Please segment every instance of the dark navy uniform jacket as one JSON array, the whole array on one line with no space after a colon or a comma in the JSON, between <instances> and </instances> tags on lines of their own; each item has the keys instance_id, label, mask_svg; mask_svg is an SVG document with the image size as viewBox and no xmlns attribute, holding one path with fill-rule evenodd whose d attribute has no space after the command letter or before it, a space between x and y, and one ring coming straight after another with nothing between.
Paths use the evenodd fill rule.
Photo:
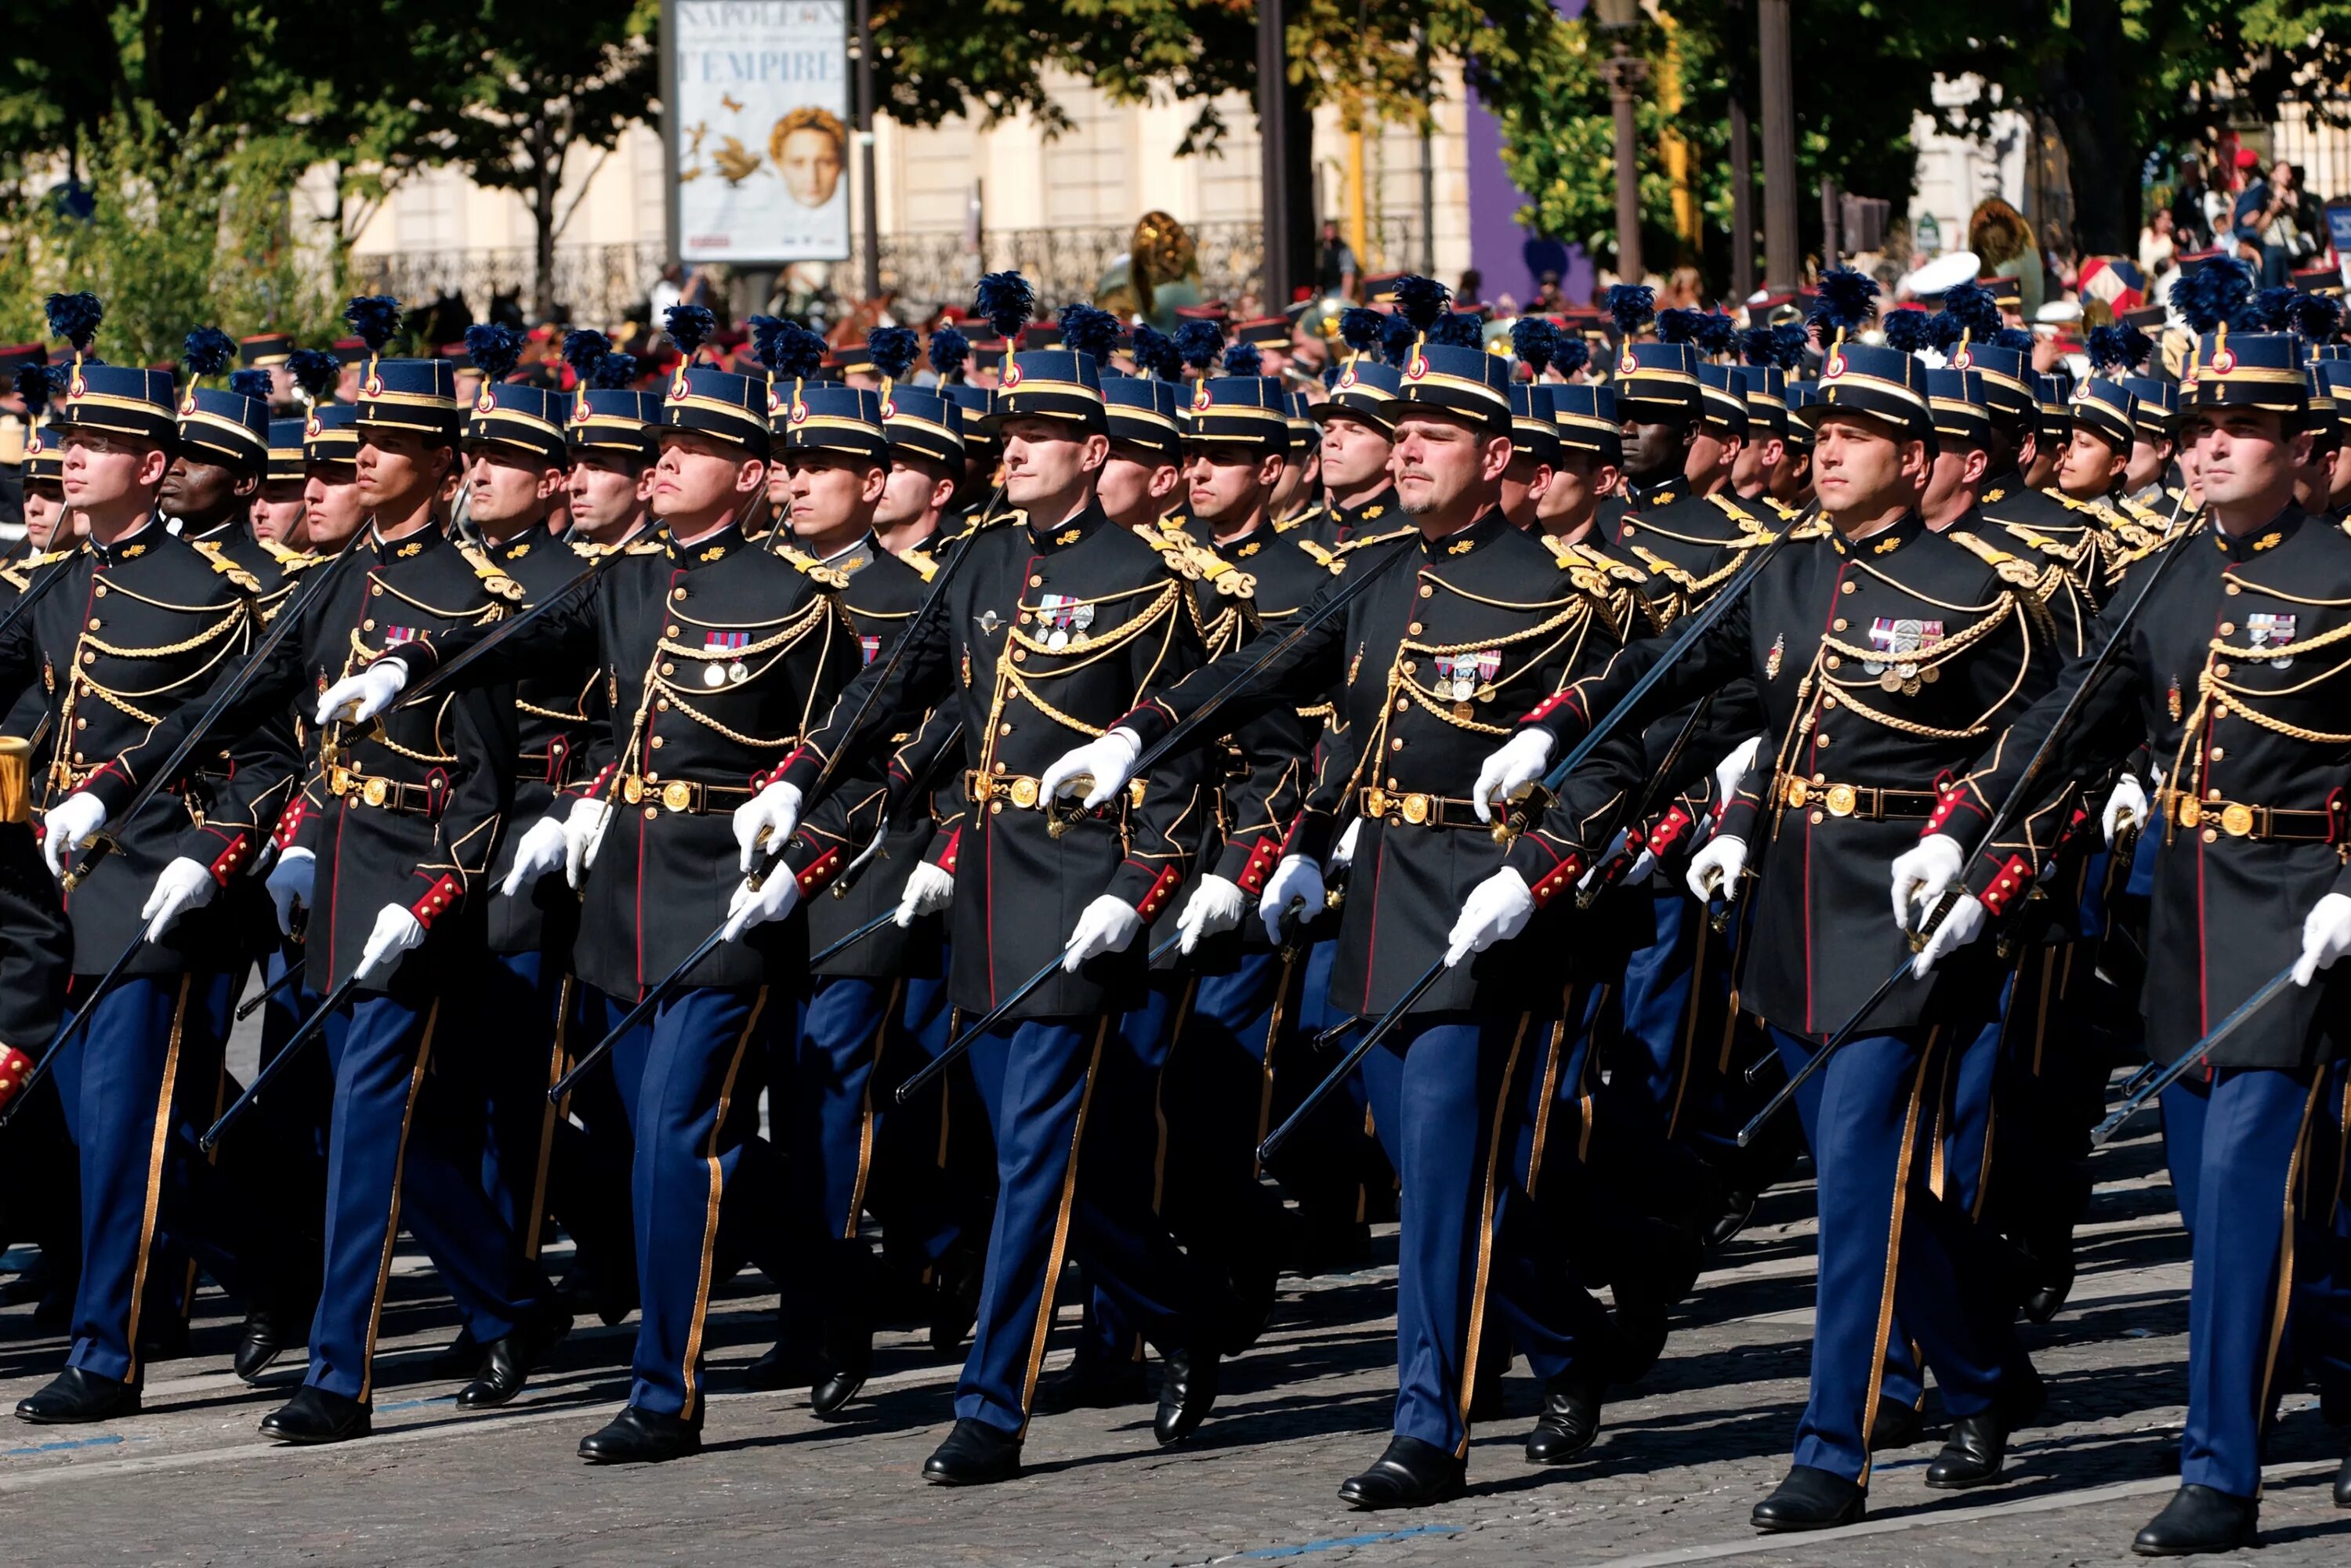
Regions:
<instances>
[{"instance_id":1,"label":"dark navy uniform jacket","mask_svg":"<svg viewBox=\"0 0 2351 1568\"><path fill-rule=\"evenodd\" d=\"M1739 977L1742 1006L1784 1030L1819 1038L1839 1028L1909 950L1887 907L1888 862L1912 843L1938 804L1937 792L2049 684L2056 660L2024 564L1980 542L1930 533L1914 514L1853 545L1835 536L1792 538L1740 598L1643 699L1626 722L1637 724L1746 677L1756 685L1766 739L1757 763L1726 807L1719 831L1747 840L1755 903ZM1928 981L1898 987L1871 1018L1874 1030L1989 1018L1997 998L1990 943L1981 955L1938 968ZM1553 734L1559 756L1664 655L1667 638L1632 644L1606 669L1528 716ZM1571 782L1556 810L1579 813L1611 786Z\"/></svg>"},{"instance_id":2,"label":"dark navy uniform jacket","mask_svg":"<svg viewBox=\"0 0 2351 1568\"><path fill-rule=\"evenodd\" d=\"M956 1007L983 1011L1006 998L1062 949L1083 908L1105 894L1133 904L1149 923L1178 888L1204 812L1196 759L1178 759L1130 788L1128 797L1050 831L1036 778L1070 747L1102 733L1129 708L1196 665L1201 653L1184 603L1186 584L1148 544L1091 504L1064 523L1037 527L1017 513L967 538L944 603L869 706L862 700L884 667L878 662L841 695L831 717L778 774L808 794L836 753L843 761L825 783L830 791L925 711L947 706L961 724L968 818L937 850L958 879L950 921L951 996ZM1140 939L1122 953L1097 956L1074 975L1054 975L1019 1007L1018 1018L1085 1016L1138 1002L1147 947Z\"/></svg>"},{"instance_id":3,"label":"dark navy uniform jacket","mask_svg":"<svg viewBox=\"0 0 2351 1568\"><path fill-rule=\"evenodd\" d=\"M2325 894L2351 892L2346 826L2351 787L2351 534L2291 507L2272 524L2241 538L2212 530L2175 545L2187 553L2131 622L2115 666L2057 742L2031 815L1970 881L1970 890L1999 911L2028 892L2061 817L2055 804L2067 781L2095 774L2144 742L2165 779L2156 800L2164 843L2155 863L2144 1008L2150 1051L2158 1061L2174 1061L2300 952L2304 916ZM2292 1068L2351 1055L2351 967L2337 964L2309 988L2289 988L2213 1052L2218 1065ZM2088 665L2087 655L2060 675L2055 688L2020 718L2001 748L1983 752L1949 812L1945 830L1968 842L1997 810ZM2163 557L2134 565L2092 634L2094 657Z\"/></svg>"},{"instance_id":4,"label":"dark navy uniform jacket","mask_svg":"<svg viewBox=\"0 0 2351 1568\"><path fill-rule=\"evenodd\" d=\"M0 646L0 683L10 704L27 689L42 694L47 766L37 779L37 801L44 810L87 783L118 813L137 786L126 778L112 759L167 734L164 749L176 743L222 671L241 662L257 634L259 582L234 564L170 533L159 518L110 547L89 541L73 558L68 576L16 622ZM118 847L64 902L74 926L76 962L93 973L103 968L144 930L141 911L164 865L183 856L206 865L225 890L247 881L293 782L296 764L290 726L282 711L220 725L184 783L157 792L133 821L114 824ZM162 943L141 947L126 972L141 976L233 966L246 953L233 899L219 896L183 915Z\"/></svg>"}]
</instances>

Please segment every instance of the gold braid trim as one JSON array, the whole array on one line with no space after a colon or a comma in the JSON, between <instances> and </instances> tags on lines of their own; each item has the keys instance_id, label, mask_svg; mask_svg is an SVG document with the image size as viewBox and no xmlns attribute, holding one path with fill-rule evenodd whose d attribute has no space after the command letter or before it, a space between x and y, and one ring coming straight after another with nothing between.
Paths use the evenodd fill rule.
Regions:
<instances>
[{"instance_id":1,"label":"gold braid trim","mask_svg":"<svg viewBox=\"0 0 2351 1568\"><path fill-rule=\"evenodd\" d=\"M129 659L145 659L161 658L194 650L230 633L241 627L247 614L247 604L240 601L221 620L194 635L177 643L153 647L132 648L118 646L86 633L80 640L80 645L114 657Z\"/></svg>"}]
</instances>

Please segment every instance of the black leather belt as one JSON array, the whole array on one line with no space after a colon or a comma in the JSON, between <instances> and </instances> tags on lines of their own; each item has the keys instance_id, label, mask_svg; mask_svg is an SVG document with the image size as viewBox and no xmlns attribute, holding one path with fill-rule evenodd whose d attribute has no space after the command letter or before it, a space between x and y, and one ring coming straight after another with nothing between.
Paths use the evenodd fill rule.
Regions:
<instances>
[{"instance_id":1,"label":"black leather belt","mask_svg":"<svg viewBox=\"0 0 2351 1568\"><path fill-rule=\"evenodd\" d=\"M729 813L757 792L749 788L680 779L655 780L633 774L622 776L619 792L621 800L628 806L643 806L649 811L663 810L680 814L703 814Z\"/></svg>"},{"instance_id":2,"label":"black leather belt","mask_svg":"<svg viewBox=\"0 0 2351 1568\"><path fill-rule=\"evenodd\" d=\"M1842 783L1815 783L1802 778L1782 775L1774 785L1778 804L1790 809L1814 809L1834 817L1851 817L1867 821L1931 818L1942 797L1935 790L1886 789Z\"/></svg>"},{"instance_id":3,"label":"black leather belt","mask_svg":"<svg viewBox=\"0 0 2351 1568\"><path fill-rule=\"evenodd\" d=\"M2189 792L2164 790L2159 797L2166 815L2182 828L2204 830L2208 842L2222 836L2276 841L2345 842L2346 802L2339 799L2320 809L2283 809L2210 798L2200 800Z\"/></svg>"},{"instance_id":4,"label":"black leather belt","mask_svg":"<svg viewBox=\"0 0 2351 1568\"><path fill-rule=\"evenodd\" d=\"M1364 816L1384 820L1391 827L1402 824L1444 830L1490 830L1492 824L1479 820L1475 800L1415 791L1397 791L1368 786L1359 791L1360 810Z\"/></svg>"}]
</instances>

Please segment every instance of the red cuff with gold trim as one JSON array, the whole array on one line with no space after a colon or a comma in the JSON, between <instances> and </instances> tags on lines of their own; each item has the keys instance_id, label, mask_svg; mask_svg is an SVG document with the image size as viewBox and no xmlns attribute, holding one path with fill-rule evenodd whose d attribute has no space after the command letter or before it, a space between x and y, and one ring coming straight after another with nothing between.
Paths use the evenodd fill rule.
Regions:
<instances>
[{"instance_id":1,"label":"red cuff with gold trim","mask_svg":"<svg viewBox=\"0 0 2351 1568\"><path fill-rule=\"evenodd\" d=\"M950 832L944 848L935 862L939 868L951 873L955 872L960 840L961 829L958 825Z\"/></svg>"},{"instance_id":2,"label":"red cuff with gold trim","mask_svg":"<svg viewBox=\"0 0 2351 1568\"><path fill-rule=\"evenodd\" d=\"M444 873L424 895L410 906L410 912L426 930L430 929L435 918L455 905L464 892L463 885L454 875Z\"/></svg>"},{"instance_id":3,"label":"red cuff with gold trim","mask_svg":"<svg viewBox=\"0 0 2351 1568\"><path fill-rule=\"evenodd\" d=\"M1584 865L1581 855L1572 852L1557 862L1553 868L1531 883L1530 888L1535 906L1539 909L1544 907L1552 899L1574 887L1583 873Z\"/></svg>"},{"instance_id":4,"label":"red cuff with gold trim","mask_svg":"<svg viewBox=\"0 0 2351 1568\"><path fill-rule=\"evenodd\" d=\"M827 848L813 861L797 873L797 880L803 898L820 892L832 882L843 868L843 858L840 846L834 845Z\"/></svg>"},{"instance_id":5,"label":"red cuff with gold trim","mask_svg":"<svg viewBox=\"0 0 2351 1568\"><path fill-rule=\"evenodd\" d=\"M1955 787L1944 792L1921 833L1921 837L1946 831L1945 826L1951 815L1962 809L1971 811L1980 820L1988 820L1969 798L1965 787Z\"/></svg>"},{"instance_id":6,"label":"red cuff with gold trim","mask_svg":"<svg viewBox=\"0 0 2351 1568\"><path fill-rule=\"evenodd\" d=\"M1174 866L1162 866L1149 889L1134 906L1147 925L1156 917L1183 879Z\"/></svg>"},{"instance_id":7,"label":"red cuff with gold trim","mask_svg":"<svg viewBox=\"0 0 2351 1568\"><path fill-rule=\"evenodd\" d=\"M1523 716L1522 723L1541 723L1560 708L1573 703L1576 695L1572 690L1564 690L1552 695ZM1573 709L1580 715L1583 710L1578 703Z\"/></svg>"},{"instance_id":8,"label":"red cuff with gold trim","mask_svg":"<svg viewBox=\"0 0 2351 1568\"><path fill-rule=\"evenodd\" d=\"M249 847L249 836L241 831L232 835L224 850L212 861L209 870L216 883L225 886L247 858Z\"/></svg>"},{"instance_id":9,"label":"red cuff with gold trim","mask_svg":"<svg viewBox=\"0 0 2351 1568\"><path fill-rule=\"evenodd\" d=\"M272 834L273 841L281 851L291 846L310 810L308 797L297 794L280 815Z\"/></svg>"},{"instance_id":10,"label":"red cuff with gold trim","mask_svg":"<svg viewBox=\"0 0 2351 1568\"><path fill-rule=\"evenodd\" d=\"M1987 911L1995 915L2004 914L2011 902L2027 892L2035 879L2032 864L2021 856L2011 856L1980 897Z\"/></svg>"},{"instance_id":11,"label":"red cuff with gold trim","mask_svg":"<svg viewBox=\"0 0 2351 1568\"><path fill-rule=\"evenodd\" d=\"M1646 849L1655 857L1662 858L1673 845L1685 836L1693 824L1693 818L1678 802L1669 810L1646 837Z\"/></svg>"},{"instance_id":12,"label":"red cuff with gold trim","mask_svg":"<svg viewBox=\"0 0 2351 1568\"><path fill-rule=\"evenodd\" d=\"M1237 881L1238 886L1251 894L1261 894L1272 870L1279 862L1281 846L1270 837L1260 837L1251 848L1249 858Z\"/></svg>"}]
</instances>

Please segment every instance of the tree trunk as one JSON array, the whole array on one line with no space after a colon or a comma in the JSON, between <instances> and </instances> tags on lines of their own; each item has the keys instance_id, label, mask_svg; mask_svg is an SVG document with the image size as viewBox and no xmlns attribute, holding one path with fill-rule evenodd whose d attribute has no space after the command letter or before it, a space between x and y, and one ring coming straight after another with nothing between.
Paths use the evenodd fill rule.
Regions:
<instances>
[{"instance_id":1,"label":"tree trunk","mask_svg":"<svg viewBox=\"0 0 2351 1568\"><path fill-rule=\"evenodd\" d=\"M532 200L529 204L535 229L534 282L532 297L533 321L543 322L552 319L555 312L554 283L557 203L559 191L559 162L549 158L542 143Z\"/></svg>"},{"instance_id":2,"label":"tree trunk","mask_svg":"<svg viewBox=\"0 0 2351 1568\"><path fill-rule=\"evenodd\" d=\"M2136 66L2124 37L2119 0L2074 0L2071 31L2077 44L2072 53L2057 57L2043 73L2043 108L2052 115L2067 151L2077 239L2084 255L2135 256L2139 221L2139 172L2145 152L2132 133L2125 85Z\"/></svg>"}]
</instances>

